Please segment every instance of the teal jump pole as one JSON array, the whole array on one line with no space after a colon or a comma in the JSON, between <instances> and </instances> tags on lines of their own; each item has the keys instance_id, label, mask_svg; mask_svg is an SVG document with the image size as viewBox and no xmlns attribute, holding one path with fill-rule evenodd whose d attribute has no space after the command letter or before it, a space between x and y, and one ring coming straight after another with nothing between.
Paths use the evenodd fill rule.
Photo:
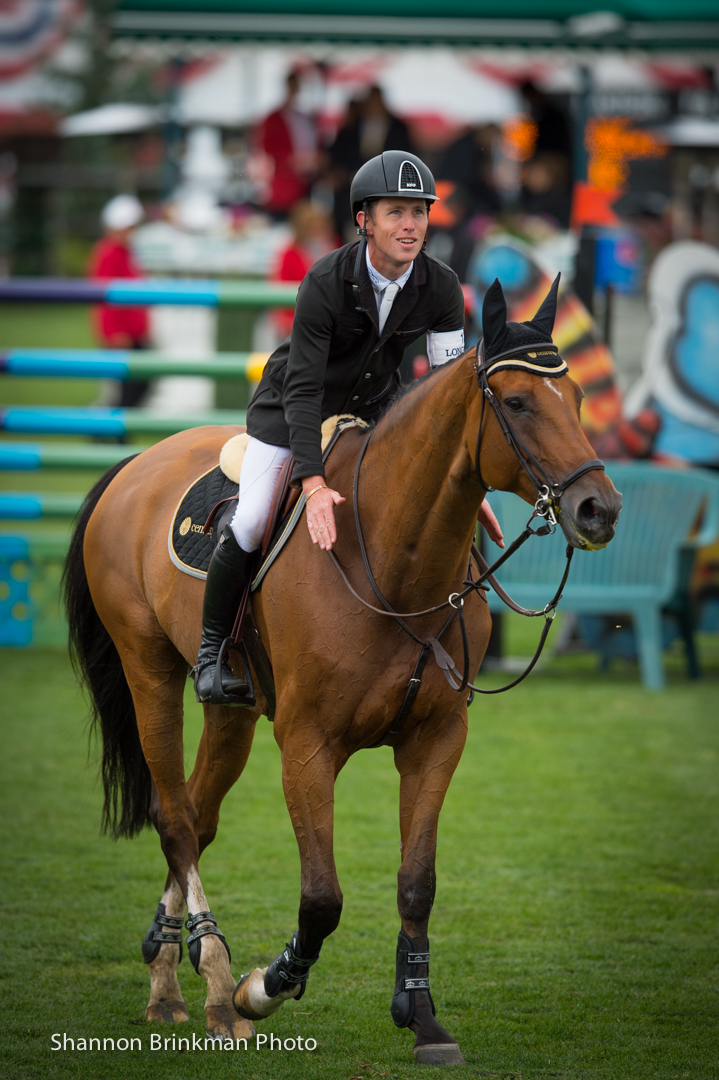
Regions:
<instances>
[{"instance_id":1,"label":"teal jump pole","mask_svg":"<svg viewBox=\"0 0 719 1080\"><path fill-rule=\"evenodd\" d=\"M0 520L34 520L53 517L74 518L78 512L84 500L84 495L74 493L58 494L8 492L1 492L0 497Z\"/></svg>"},{"instance_id":2,"label":"teal jump pole","mask_svg":"<svg viewBox=\"0 0 719 1080\"><path fill-rule=\"evenodd\" d=\"M90 407L84 408L13 406L0 411L0 431L17 434L84 435L89 436L123 438L130 434L141 433L168 435L192 428L210 425L245 425L245 411L235 410L211 410L206 413L194 415L170 416L151 410Z\"/></svg>"},{"instance_id":3,"label":"teal jump pole","mask_svg":"<svg viewBox=\"0 0 719 1080\"><path fill-rule=\"evenodd\" d=\"M36 471L42 469L93 469L105 471L132 454L140 453L145 447L132 444L115 445L109 444L37 443L0 441L0 471Z\"/></svg>"},{"instance_id":4,"label":"teal jump pole","mask_svg":"<svg viewBox=\"0 0 719 1080\"><path fill-rule=\"evenodd\" d=\"M244 378L258 382L269 354L260 352L244 352L216 354L206 358L178 358L162 352L100 349L40 349L14 348L0 352L0 374L22 377L92 378L109 378L125 381L131 379L146 379L170 375L203 376L214 378Z\"/></svg>"}]
</instances>

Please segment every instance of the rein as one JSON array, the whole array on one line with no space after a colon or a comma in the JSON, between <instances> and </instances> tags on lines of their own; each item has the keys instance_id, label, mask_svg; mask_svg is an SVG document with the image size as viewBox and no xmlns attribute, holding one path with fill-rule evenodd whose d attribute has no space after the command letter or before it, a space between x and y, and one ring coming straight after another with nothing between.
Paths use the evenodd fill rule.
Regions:
<instances>
[{"instance_id":1,"label":"rein","mask_svg":"<svg viewBox=\"0 0 719 1080\"><path fill-rule=\"evenodd\" d=\"M488 362L481 360L481 341L477 346L475 369L482 398L482 404L475 456L475 469L481 487L486 491L494 490L483 480L480 469L480 447L483 430L485 401L492 407L506 440L538 494L537 502L524 530L490 567L473 543L464 590L450 595L446 601L423 610L412 612L396 612L379 589L370 565L359 513L359 482L361 466L372 437L371 431L364 441L356 462L353 483L353 508L356 533L367 578L382 608L363 599L352 585L333 551L328 553L343 582L351 594L362 606L376 614L392 618L422 649L399 712L386 736L374 746L385 744L398 733L419 690L422 674L431 649L449 684L456 692L470 691L469 703L475 693L490 695L504 692L516 686L530 674L541 655L569 574L574 548L567 544L565 571L553 597L541 610L526 609L515 603L494 577L495 572L532 536L543 536L554 532L557 524L555 510L568 487L590 471L605 469L600 459L590 459L572 471L560 482L554 483L514 429L488 383L488 377L496 370L507 367L524 368L536 373L559 375L568 370L565 361L550 370L522 359L538 350L540 355L558 350L551 342L541 346L511 350ZM503 602L514 611L528 617L544 617L545 622L537 649L526 669L511 683L496 689L484 689L469 682L469 647L463 607L468 594L487 591L486 580ZM436 637L420 638L404 620L424 617L448 609L452 612ZM463 646L463 674L459 670L439 640L458 616ZM545 524L537 529L531 527L535 518L545 518ZM479 571L479 578L472 577L473 560Z\"/></svg>"}]
</instances>

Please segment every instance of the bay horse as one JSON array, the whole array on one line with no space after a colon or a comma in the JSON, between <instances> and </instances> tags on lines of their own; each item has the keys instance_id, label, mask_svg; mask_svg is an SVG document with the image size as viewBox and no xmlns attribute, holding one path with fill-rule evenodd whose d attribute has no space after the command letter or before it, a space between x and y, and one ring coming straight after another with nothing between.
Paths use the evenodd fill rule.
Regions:
<instances>
[{"instance_id":1,"label":"bay horse","mask_svg":"<svg viewBox=\"0 0 719 1080\"><path fill-rule=\"evenodd\" d=\"M256 969L235 984L228 949L208 904L198 871L199 856L215 837L221 803L247 763L256 722L268 709L261 694L254 709L204 705L204 731L191 775L186 781L183 757L183 689L200 644L203 583L178 571L167 554L168 529L179 500L194 479L216 465L222 445L243 428L207 426L176 434L110 470L90 492L76 527L66 565L65 584L71 639L103 737L104 822L116 835L131 836L150 823L157 829L169 871L160 904L142 947L152 984L146 1018L177 1023L189 1019L177 977L183 915L187 907L191 961L207 982L207 1035L221 1040L246 1038L289 998L301 996L324 939L338 927L343 900L332 851L335 778L352 754L381 742L401 707L420 649L395 620L383 617L351 595L329 555L313 545L301 522L252 599L254 616L269 654L276 684L275 738L281 750L283 788L301 856L301 894L297 934L267 969ZM489 486L514 492L533 505L539 492L495 408L484 408L492 396L533 462L550 478L575 477L556 505L559 523L572 547L600 548L611 540L622 500L603 470L583 471L594 455L580 425L580 389L565 372L559 378L507 366L478 381L479 354L473 349L425 377L391 406L370 433L351 428L342 435L327 461L327 483L347 497L337 511L336 558L356 593L374 603L354 522L353 476L363 449L357 498L368 562L382 596L399 613L432 608L463 589L480 505ZM468 722L467 691L458 693L431 660L411 709L392 745L399 777L401 852L397 896L400 921L393 1020L415 1032L414 1059L428 1064L459 1064L464 1061L456 1041L437 1021L429 987L428 925L435 892L435 854L439 812L465 743ZM468 648L470 674L477 672L490 635L491 617L482 593L474 592L465 599L466 643L455 618L441 642L455 660ZM447 618L442 612L413 621L414 633L422 640L436 634Z\"/></svg>"}]
</instances>

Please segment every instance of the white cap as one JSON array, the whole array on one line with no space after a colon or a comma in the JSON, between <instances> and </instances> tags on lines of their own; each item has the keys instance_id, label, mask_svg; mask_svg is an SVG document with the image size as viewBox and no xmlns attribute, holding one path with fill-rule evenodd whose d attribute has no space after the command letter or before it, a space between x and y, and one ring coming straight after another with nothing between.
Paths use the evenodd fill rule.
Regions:
<instances>
[{"instance_id":1,"label":"white cap","mask_svg":"<svg viewBox=\"0 0 719 1080\"><path fill-rule=\"evenodd\" d=\"M138 224L144 218L144 210L138 199L132 195L122 194L115 197L108 202L103 209L101 217L102 223L105 228L115 230L122 230L130 228Z\"/></svg>"}]
</instances>

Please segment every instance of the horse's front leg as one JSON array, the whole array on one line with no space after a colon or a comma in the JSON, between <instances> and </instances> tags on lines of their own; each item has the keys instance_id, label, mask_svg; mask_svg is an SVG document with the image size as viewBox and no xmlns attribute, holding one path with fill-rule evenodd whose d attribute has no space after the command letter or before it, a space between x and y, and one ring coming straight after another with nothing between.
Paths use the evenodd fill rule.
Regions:
<instances>
[{"instance_id":1,"label":"horse's front leg","mask_svg":"<svg viewBox=\"0 0 719 1080\"><path fill-rule=\"evenodd\" d=\"M419 1064L464 1064L458 1044L436 1020L434 1005L429 987L429 953L428 924L435 893L435 862L438 818L446 792L464 747L467 727L466 705L462 702L450 716L418 725L395 750L395 764L400 774L400 820L402 859L398 875L398 906L401 922L397 949L395 990L391 1007L392 1017L397 1027L409 1027L415 1034L414 1056Z\"/></svg>"},{"instance_id":2,"label":"horse's front leg","mask_svg":"<svg viewBox=\"0 0 719 1080\"><path fill-rule=\"evenodd\" d=\"M304 993L311 966L318 960L322 941L335 930L340 920L343 900L336 871L333 849L334 787L337 774L346 761L346 755L317 742L317 727L301 730L299 725L287 725L296 729L282 734L277 730L282 752L282 770L284 793L298 843L301 862L301 894L298 929L279 956L265 969L256 969L238 982L233 999L237 1012L251 1020L260 1020L275 1013L288 998L299 999Z\"/></svg>"}]
</instances>

